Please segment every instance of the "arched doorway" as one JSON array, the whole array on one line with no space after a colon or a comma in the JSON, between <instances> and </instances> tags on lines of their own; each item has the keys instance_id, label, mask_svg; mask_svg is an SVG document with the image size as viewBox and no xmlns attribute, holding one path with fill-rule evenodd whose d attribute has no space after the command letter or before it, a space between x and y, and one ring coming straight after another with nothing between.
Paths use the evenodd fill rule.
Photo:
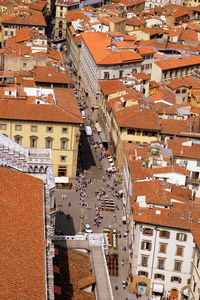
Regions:
<instances>
[{"instance_id":1,"label":"arched doorway","mask_svg":"<svg viewBox=\"0 0 200 300\"><path fill-rule=\"evenodd\" d=\"M138 293L142 295L146 295L147 288L147 284L144 282L139 282L137 288Z\"/></svg>"},{"instance_id":2,"label":"arched doorway","mask_svg":"<svg viewBox=\"0 0 200 300\"><path fill-rule=\"evenodd\" d=\"M174 289L171 289L170 295L171 299L178 299L178 290L176 288L172 288Z\"/></svg>"}]
</instances>

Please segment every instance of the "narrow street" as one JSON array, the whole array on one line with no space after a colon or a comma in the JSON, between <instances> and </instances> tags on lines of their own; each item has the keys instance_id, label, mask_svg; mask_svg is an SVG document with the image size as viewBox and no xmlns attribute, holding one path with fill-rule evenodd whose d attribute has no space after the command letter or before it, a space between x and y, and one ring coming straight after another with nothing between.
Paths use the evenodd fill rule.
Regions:
<instances>
[{"instance_id":1,"label":"narrow street","mask_svg":"<svg viewBox=\"0 0 200 300\"><path fill-rule=\"evenodd\" d=\"M86 135L84 129L83 129L80 140L79 155L79 167L85 171L86 178L91 180L85 191L86 196L85 203L87 203L87 207L80 205L80 190L76 191L77 181L73 183L73 188L70 190L63 190L61 189L56 191L56 198L59 211L56 222L56 233L66 235L70 234L73 235L83 230L83 224L89 224L95 233L102 233L104 229L111 229L116 230L118 236L116 249L108 250L111 255L115 253L118 254L118 276L110 276L115 300L136 299L135 294L129 293L129 286L123 286L122 281L128 282L129 268L126 231L126 225L122 223L122 209L123 207L122 198L116 197L115 193L123 188L121 184L117 184L114 191L110 188L117 175L112 175L111 178L106 177L106 170L110 165L107 156L100 161L98 159L98 151L94 149L94 147L90 146L89 139ZM116 208L112 211L101 211L102 215L101 224L98 226L94 225L95 209L98 203L95 193L99 189L103 189L105 192L107 197L113 200ZM100 137L96 131L93 136L95 142L100 142ZM85 125L88 125L88 115L85 123ZM148 299L145 297L140 297L140 299ZM107 180L102 180L104 176ZM82 216L82 222L80 217L80 216Z\"/></svg>"}]
</instances>

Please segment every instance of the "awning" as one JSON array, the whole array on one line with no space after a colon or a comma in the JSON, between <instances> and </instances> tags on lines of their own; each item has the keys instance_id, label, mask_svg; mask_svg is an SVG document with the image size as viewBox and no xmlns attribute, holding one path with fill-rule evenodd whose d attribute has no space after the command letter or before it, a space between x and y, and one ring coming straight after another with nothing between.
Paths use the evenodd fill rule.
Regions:
<instances>
[{"instance_id":1,"label":"awning","mask_svg":"<svg viewBox=\"0 0 200 300\"><path fill-rule=\"evenodd\" d=\"M97 123L96 121L95 126L98 132L101 132L101 128L98 122Z\"/></svg>"},{"instance_id":2,"label":"awning","mask_svg":"<svg viewBox=\"0 0 200 300\"><path fill-rule=\"evenodd\" d=\"M67 177L62 176L64 177L55 177L55 183L69 183L69 178Z\"/></svg>"},{"instance_id":3,"label":"awning","mask_svg":"<svg viewBox=\"0 0 200 300\"><path fill-rule=\"evenodd\" d=\"M162 293L163 293L164 286L159 284L154 284L153 287L153 292Z\"/></svg>"},{"instance_id":4,"label":"awning","mask_svg":"<svg viewBox=\"0 0 200 300\"><path fill-rule=\"evenodd\" d=\"M105 134L102 132L100 132L100 136L103 143L107 143L108 141Z\"/></svg>"}]
</instances>

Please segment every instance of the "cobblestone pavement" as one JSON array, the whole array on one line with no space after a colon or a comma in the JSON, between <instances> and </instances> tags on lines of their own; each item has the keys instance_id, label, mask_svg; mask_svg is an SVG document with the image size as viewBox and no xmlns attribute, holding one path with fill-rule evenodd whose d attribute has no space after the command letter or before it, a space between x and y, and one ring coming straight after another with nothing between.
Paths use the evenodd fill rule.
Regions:
<instances>
[{"instance_id":1,"label":"cobblestone pavement","mask_svg":"<svg viewBox=\"0 0 200 300\"><path fill-rule=\"evenodd\" d=\"M89 223L95 233L103 232L103 228L111 228L121 232L122 237L118 239L118 247L115 251L111 251L119 254L119 277L110 276L115 300L125 300L136 299L136 295L129 293L129 287L123 288L122 285L122 281L127 279L129 271L128 254L128 250L122 250L126 244L126 238L124 235L126 228L122 221L122 208L123 206L122 199L115 198L105 185L112 182L114 178L108 179L104 183L101 176L105 176L105 169L110 166L106 157L101 162L103 169L99 169L99 164L96 153L93 148L90 153L90 148L85 140L82 151L82 155L84 159L89 159L85 162L87 166L86 175L93 180L89 185L86 191L87 196L85 202L87 202L91 210L85 207L82 208L79 204L79 200L80 192L76 192L74 188L70 190L57 190L56 195L57 205L62 203L61 209L66 214L71 214L73 221L73 225L76 233L80 231L80 219L81 209L84 216L82 224ZM95 196L95 190L99 188L104 188L108 196L113 199L119 210L115 209L114 213L110 211L104 211L101 225L98 227L93 223L95 215L94 209L97 202ZM101 140L97 133L93 135L95 140ZM117 185L116 190L122 189L121 185ZM122 258L125 262L122 267L121 263ZM140 297L141 300L148 299L145 297ZM62 200L64 194L66 195L66 199ZM88 160L92 165L88 166ZM84 139L88 139L85 136ZM113 217L115 213L116 217ZM116 286L119 288L116 290Z\"/></svg>"}]
</instances>

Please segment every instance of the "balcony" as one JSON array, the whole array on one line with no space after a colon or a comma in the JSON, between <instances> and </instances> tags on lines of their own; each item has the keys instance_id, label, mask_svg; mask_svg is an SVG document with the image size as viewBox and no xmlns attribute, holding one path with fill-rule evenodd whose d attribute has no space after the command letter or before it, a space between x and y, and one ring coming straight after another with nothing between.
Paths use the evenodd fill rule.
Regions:
<instances>
[{"instance_id":1,"label":"balcony","mask_svg":"<svg viewBox=\"0 0 200 300\"><path fill-rule=\"evenodd\" d=\"M200 185L200 179L192 178L193 177L188 177L186 180L186 184L195 184Z\"/></svg>"}]
</instances>

